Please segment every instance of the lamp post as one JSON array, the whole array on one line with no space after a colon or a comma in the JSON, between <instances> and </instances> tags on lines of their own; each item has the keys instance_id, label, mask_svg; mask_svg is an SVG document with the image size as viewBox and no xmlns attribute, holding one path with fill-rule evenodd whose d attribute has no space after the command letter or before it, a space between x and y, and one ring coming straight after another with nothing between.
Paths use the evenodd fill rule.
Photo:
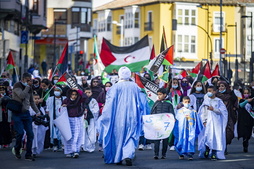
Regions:
<instances>
[{"instance_id":1,"label":"lamp post","mask_svg":"<svg viewBox=\"0 0 254 169\"><path fill-rule=\"evenodd\" d=\"M208 8L203 8L203 6L201 5L196 6L199 7L199 8L207 11L207 15L206 13L207 19L207 32L209 35L209 6L206 7ZM207 37L207 58L208 60L209 52L209 37Z\"/></svg>"},{"instance_id":2,"label":"lamp post","mask_svg":"<svg viewBox=\"0 0 254 169\"><path fill-rule=\"evenodd\" d=\"M250 18L251 20L251 24L250 22L251 26L251 39L250 37L251 43L251 52L250 63L249 68L250 66L249 80L250 84L253 80L253 26L252 19L253 21L253 16L252 12L250 12L251 14L250 16L244 15L245 16L241 16L241 18Z\"/></svg>"},{"instance_id":3,"label":"lamp post","mask_svg":"<svg viewBox=\"0 0 254 169\"><path fill-rule=\"evenodd\" d=\"M112 23L118 25L116 26L120 26L121 30L120 31L120 46L124 46L123 45L124 36L123 38L124 32L124 26L123 19L121 19L119 24L117 21L113 21Z\"/></svg>"},{"instance_id":4,"label":"lamp post","mask_svg":"<svg viewBox=\"0 0 254 169\"><path fill-rule=\"evenodd\" d=\"M238 63L237 48L237 22L235 22L235 25L228 25L228 27L235 27L235 49L236 53L235 51L236 56L235 65L235 72L236 70L235 75L235 80L238 80L239 75L238 74Z\"/></svg>"}]
</instances>

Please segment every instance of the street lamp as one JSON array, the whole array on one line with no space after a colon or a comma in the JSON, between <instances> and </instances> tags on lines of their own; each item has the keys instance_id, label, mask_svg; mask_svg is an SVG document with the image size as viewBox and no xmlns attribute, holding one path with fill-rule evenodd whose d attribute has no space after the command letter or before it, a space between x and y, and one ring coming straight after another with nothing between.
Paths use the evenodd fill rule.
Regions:
<instances>
[{"instance_id":1,"label":"street lamp","mask_svg":"<svg viewBox=\"0 0 254 169\"><path fill-rule=\"evenodd\" d=\"M197 5L198 8L202 9L207 11L207 31L209 35L209 6L206 7L208 8L203 8L203 6L201 5ZM209 52L209 40L207 36L207 58L208 60Z\"/></svg>"},{"instance_id":2,"label":"street lamp","mask_svg":"<svg viewBox=\"0 0 254 169\"><path fill-rule=\"evenodd\" d=\"M235 72L236 70L235 75L235 80L238 80L238 76L239 78L238 73L238 63L237 48L237 22L235 22L235 25L228 25L228 27L235 27L235 48L236 52L235 55L236 53L235 67Z\"/></svg>"},{"instance_id":3,"label":"street lamp","mask_svg":"<svg viewBox=\"0 0 254 169\"><path fill-rule=\"evenodd\" d=\"M124 34L123 31L124 26L123 19L121 19L119 24L117 21L112 21L112 23L117 25L118 27L119 25L121 29L120 34L121 35L120 38L120 46L123 46L123 39L124 41L123 37L124 39L123 34Z\"/></svg>"},{"instance_id":4,"label":"street lamp","mask_svg":"<svg viewBox=\"0 0 254 169\"><path fill-rule=\"evenodd\" d=\"M252 12L249 12L252 14L250 16L244 15L245 16L241 16L241 18L251 18L251 39L250 37L251 41L251 52L250 63L249 68L250 66L249 80L250 84L253 80L253 28L252 24L253 16Z\"/></svg>"}]
</instances>

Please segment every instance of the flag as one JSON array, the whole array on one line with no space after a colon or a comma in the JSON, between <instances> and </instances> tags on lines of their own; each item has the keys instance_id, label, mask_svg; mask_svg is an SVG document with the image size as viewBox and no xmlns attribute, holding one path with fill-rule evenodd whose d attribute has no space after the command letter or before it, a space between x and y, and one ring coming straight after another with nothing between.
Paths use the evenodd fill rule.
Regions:
<instances>
[{"instance_id":1,"label":"flag","mask_svg":"<svg viewBox=\"0 0 254 169\"><path fill-rule=\"evenodd\" d=\"M150 106L151 108L156 101L157 99L157 92L159 88L159 86L145 78L140 76L136 74L134 76L136 84L140 87L143 92L147 95L149 107Z\"/></svg>"},{"instance_id":2,"label":"flag","mask_svg":"<svg viewBox=\"0 0 254 169\"><path fill-rule=\"evenodd\" d=\"M111 73L113 69L114 69L118 70L120 67L125 66L129 68L132 72L139 72L142 68L143 67L149 63L151 52L149 45L148 37L146 34L146 36L132 46L120 47L112 45L109 41L104 38L103 39L100 56L101 60L105 67L105 69L104 69L107 73Z\"/></svg>"},{"instance_id":3,"label":"flag","mask_svg":"<svg viewBox=\"0 0 254 169\"><path fill-rule=\"evenodd\" d=\"M96 76L100 76L102 73L104 69L104 67L102 63L101 62L101 58L100 60L97 44L96 35L94 35L94 47L93 45L94 49L94 53L93 64L94 75Z\"/></svg>"},{"instance_id":4,"label":"flag","mask_svg":"<svg viewBox=\"0 0 254 169\"><path fill-rule=\"evenodd\" d=\"M172 45L169 49L169 50L166 54L165 56L162 64L165 65L169 65L167 66L173 65L173 61L174 57L173 58L174 52L174 45Z\"/></svg>"},{"instance_id":5,"label":"flag","mask_svg":"<svg viewBox=\"0 0 254 169\"><path fill-rule=\"evenodd\" d=\"M213 77L214 76L220 76L219 66L217 62L217 65L215 67L214 71L213 71L211 76Z\"/></svg>"},{"instance_id":6,"label":"flag","mask_svg":"<svg viewBox=\"0 0 254 169\"><path fill-rule=\"evenodd\" d=\"M202 69L200 73L202 75L203 75L201 79L201 81L202 83L206 81L212 77L211 74L210 65L208 61L207 61L205 65Z\"/></svg>"},{"instance_id":7,"label":"flag","mask_svg":"<svg viewBox=\"0 0 254 169\"><path fill-rule=\"evenodd\" d=\"M64 74L64 73L68 68L68 43L67 43L64 48L62 52L61 56L57 64L57 67L59 71L63 74Z\"/></svg>"},{"instance_id":8,"label":"flag","mask_svg":"<svg viewBox=\"0 0 254 169\"><path fill-rule=\"evenodd\" d=\"M196 68L193 68L190 74L190 76L194 77L198 77L197 76L202 66L202 62L200 62L194 67Z\"/></svg>"},{"instance_id":9,"label":"flag","mask_svg":"<svg viewBox=\"0 0 254 169\"><path fill-rule=\"evenodd\" d=\"M12 69L16 66L12 55L11 51L10 51L7 58L7 65L5 70L7 71L8 70Z\"/></svg>"},{"instance_id":10,"label":"flag","mask_svg":"<svg viewBox=\"0 0 254 169\"><path fill-rule=\"evenodd\" d=\"M57 85L67 85L67 76L66 78L67 73L66 72L63 74L62 75L58 80L56 84Z\"/></svg>"},{"instance_id":11,"label":"flag","mask_svg":"<svg viewBox=\"0 0 254 169\"><path fill-rule=\"evenodd\" d=\"M180 73L180 74L182 77L183 78L187 77L188 74L186 70L182 70Z\"/></svg>"}]
</instances>

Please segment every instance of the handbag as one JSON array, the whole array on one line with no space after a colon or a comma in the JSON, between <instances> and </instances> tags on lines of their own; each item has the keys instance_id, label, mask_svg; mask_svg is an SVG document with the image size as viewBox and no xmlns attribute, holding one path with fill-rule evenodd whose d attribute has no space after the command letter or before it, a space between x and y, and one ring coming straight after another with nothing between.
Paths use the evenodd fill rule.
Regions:
<instances>
[{"instance_id":1,"label":"handbag","mask_svg":"<svg viewBox=\"0 0 254 169\"><path fill-rule=\"evenodd\" d=\"M13 99L12 99L10 100L9 100L6 106L6 108L15 113L21 113L22 111L22 105L23 107L22 103Z\"/></svg>"}]
</instances>

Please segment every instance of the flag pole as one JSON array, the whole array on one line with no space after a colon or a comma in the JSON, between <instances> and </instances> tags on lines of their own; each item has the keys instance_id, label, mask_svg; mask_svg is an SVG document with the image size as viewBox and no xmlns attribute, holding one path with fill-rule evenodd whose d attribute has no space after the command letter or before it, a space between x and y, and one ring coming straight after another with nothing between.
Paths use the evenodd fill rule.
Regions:
<instances>
[{"instance_id":1,"label":"flag pole","mask_svg":"<svg viewBox=\"0 0 254 169\"><path fill-rule=\"evenodd\" d=\"M16 73L16 77L17 83L19 81L17 69L16 71L16 67L14 67L15 75Z\"/></svg>"},{"instance_id":2,"label":"flag pole","mask_svg":"<svg viewBox=\"0 0 254 169\"><path fill-rule=\"evenodd\" d=\"M52 74L52 78L53 77L55 72L56 72L57 66L56 66ZM51 80L53 79L48 79Z\"/></svg>"},{"instance_id":3,"label":"flag pole","mask_svg":"<svg viewBox=\"0 0 254 169\"><path fill-rule=\"evenodd\" d=\"M48 93L50 93L50 92L55 86L54 84L48 92L47 92L43 98L43 101L47 95L48 97Z\"/></svg>"}]
</instances>

